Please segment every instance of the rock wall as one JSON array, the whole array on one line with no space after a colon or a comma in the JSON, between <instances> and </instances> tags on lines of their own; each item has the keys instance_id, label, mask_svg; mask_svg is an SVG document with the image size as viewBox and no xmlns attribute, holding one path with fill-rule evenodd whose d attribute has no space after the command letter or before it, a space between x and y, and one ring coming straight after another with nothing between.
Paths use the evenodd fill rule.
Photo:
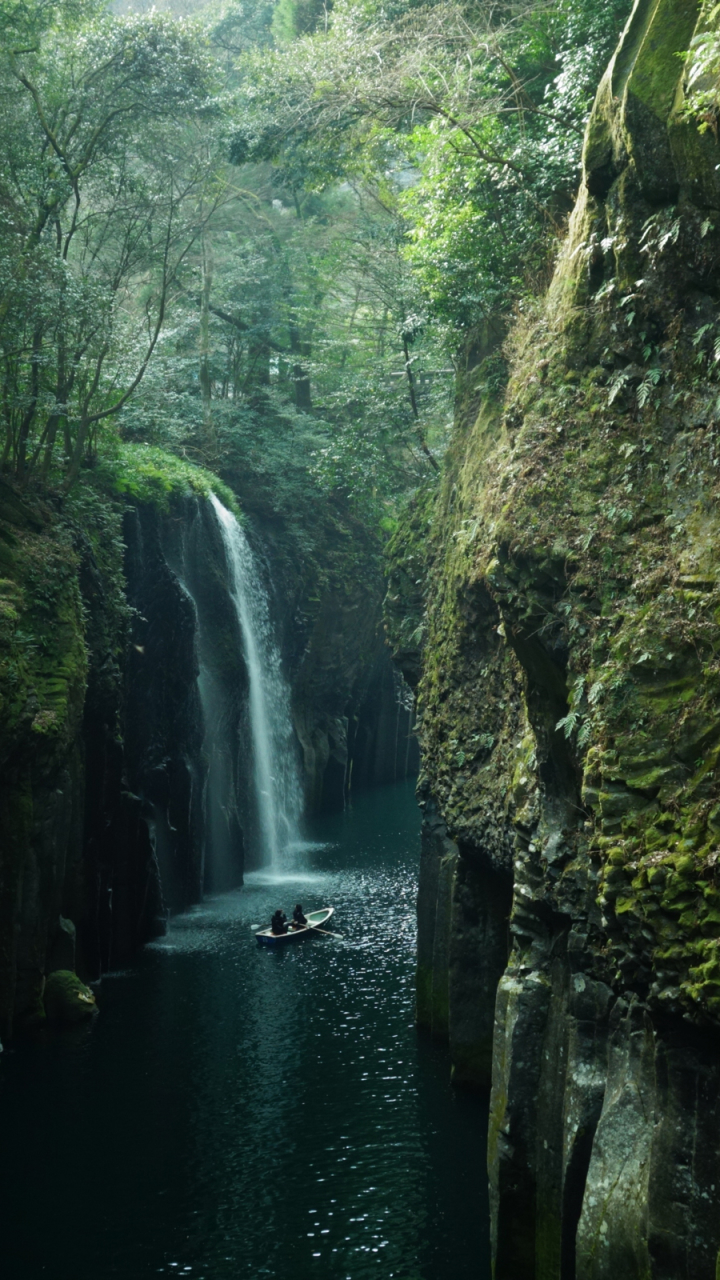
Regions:
<instances>
[{"instance_id":1,"label":"rock wall","mask_svg":"<svg viewBox=\"0 0 720 1280\"><path fill-rule=\"evenodd\" d=\"M0 1024L3 1036L43 1018L42 994L47 971L77 968L89 980L128 960L140 944L164 930L167 913L197 901L202 891L204 843L203 800L205 769L197 688L196 622L191 603L168 565L162 546L163 517L151 506L127 509L107 499L64 511L3 486L0 516L4 576L0 588L4 647L0 668L2 767L0 790Z\"/></svg>"},{"instance_id":2,"label":"rock wall","mask_svg":"<svg viewBox=\"0 0 720 1280\"><path fill-rule=\"evenodd\" d=\"M313 493L309 485L293 491L291 501L283 499L260 473L229 469L226 477L250 518L249 532L258 561L265 564L266 580L292 692L293 721L300 746L306 810L309 814L343 808L353 790L417 775L419 760L412 693L395 671L383 627L382 601L385 589L381 544L344 502Z\"/></svg>"},{"instance_id":3,"label":"rock wall","mask_svg":"<svg viewBox=\"0 0 720 1280\"><path fill-rule=\"evenodd\" d=\"M418 671L426 826L419 905L418 1017L431 1031L448 1036L458 1079L491 1089L489 1159L495 1280L716 1279L720 1255L720 1163L716 1102L720 1089L720 855L720 683L716 656L720 645L718 300L720 296L720 162L712 76L698 79L694 65L717 22L715 11L677 0L638 2L599 92L586 137L583 184L548 297L510 336L510 380L504 399L485 398L479 413L461 413L440 493L415 507L393 546L387 619L391 638L407 672Z\"/></svg>"},{"instance_id":4,"label":"rock wall","mask_svg":"<svg viewBox=\"0 0 720 1280\"><path fill-rule=\"evenodd\" d=\"M70 544L52 538L52 512L22 499L10 487L0 483L0 605L2 696L0 731L0 828L2 835L0 866L0 1026L5 1034L11 1031L15 1010L29 1018L42 1013L41 999L46 957L59 929L64 883L77 893L77 841L82 826L83 786L81 731L88 660L83 641L82 604L77 576L77 559Z\"/></svg>"}]
</instances>

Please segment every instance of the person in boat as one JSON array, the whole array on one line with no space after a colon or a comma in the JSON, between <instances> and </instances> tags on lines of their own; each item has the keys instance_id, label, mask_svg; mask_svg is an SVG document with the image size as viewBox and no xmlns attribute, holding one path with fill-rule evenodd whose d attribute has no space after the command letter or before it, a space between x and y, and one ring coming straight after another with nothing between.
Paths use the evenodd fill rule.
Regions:
<instances>
[{"instance_id":1,"label":"person in boat","mask_svg":"<svg viewBox=\"0 0 720 1280\"><path fill-rule=\"evenodd\" d=\"M271 929L272 933L277 935L286 933L288 928L287 923L287 918L285 914L282 910L278 909L274 914L271 921Z\"/></svg>"},{"instance_id":2,"label":"person in boat","mask_svg":"<svg viewBox=\"0 0 720 1280\"><path fill-rule=\"evenodd\" d=\"M303 912L301 904L296 904L293 912L292 927L296 929L307 925L307 919Z\"/></svg>"}]
</instances>

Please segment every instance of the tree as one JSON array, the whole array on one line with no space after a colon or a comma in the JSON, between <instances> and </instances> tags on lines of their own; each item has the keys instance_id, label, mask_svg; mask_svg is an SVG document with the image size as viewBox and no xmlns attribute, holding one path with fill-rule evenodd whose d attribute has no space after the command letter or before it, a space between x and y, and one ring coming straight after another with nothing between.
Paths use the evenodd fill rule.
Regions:
<instances>
[{"instance_id":1,"label":"tree","mask_svg":"<svg viewBox=\"0 0 720 1280\"><path fill-rule=\"evenodd\" d=\"M402 254L396 218L361 191L347 187L316 194L283 186L268 163L243 170L242 183L207 225L205 255L193 252L187 262L188 287L173 309L173 323L161 341L143 387L120 419L124 433L158 443L169 441L206 465L222 468L240 459L279 493L310 484L353 503L374 526L391 516L398 495L416 483L428 466L424 432L446 425L451 412L452 370L430 380L421 369L435 364L433 349L418 325L410 358L419 423L410 400L402 328L420 304ZM212 259L212 280L207 273L207 249Z\"/></svg>"},{"instance_id":2,"label":"tree","mask_svg":"<svg viewBox=\"0 0 720 1280\"><path fill-rule=\"evenodd\" d=\"M234 144L238 161L267 156L290 178L302 170L316 187L373 171L380 186L391 171L406 178L398 204L407 235L407 255L425 295L427 309L442 324L455 351L468 329L509 308L545 272L573 201L578 179L583 132L596 84L630 5L628 0L562 0L554 6L533 0L520 3L459 5L449 0L423 8L407 7L389 17L383 6L340 0L332 12L329 28L272 53L258 52L244 59L246 114Z\"/></svg>"},{"instance_id":3,"label":"tree","mask_svg":"<svg viewBox=\"0 0 720 1280\"><path fill-rule=\"evenodd\" d=\"M0 107L3 139L0 145L0 199L5 225L0 247L0 368L4 429L2 463L24 481L40 464L47 477L60 436L69 483L73 480L102 423L118 412L142 380L162 329L170 297L192 244L220 197L214 158L200 142L199 119L211 122L215 105L212 63L196 28L160 15L121 19L106 15L100 5L50 4L37 0L34 5L3 8L5 45L0 68Z\"/></svg>"}]
</instances>

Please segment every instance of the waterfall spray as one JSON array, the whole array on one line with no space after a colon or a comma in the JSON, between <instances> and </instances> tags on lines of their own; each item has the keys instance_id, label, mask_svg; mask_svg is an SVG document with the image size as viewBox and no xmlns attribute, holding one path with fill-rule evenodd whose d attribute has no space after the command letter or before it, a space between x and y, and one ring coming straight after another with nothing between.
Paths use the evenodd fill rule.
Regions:
<instances>
[{"instance_id":1,"label":"waterfall spray","mask_svg":"<svg viewBox=\"0 0 720 1280\"><path fill-rule=\"evenodd\" d=\"M263 862L277 872L287 863L288 850L298 838L301 803L295 744L290 715L290 691L282 671L280 655L272 630L267 596L257 571L252 552L242 529L235 518L212 494L211 501L219 524L228 563L230 592L236 610L249 682L249 714L252 750L252 771L259 833L262 844Z\"/></svg>"}]
</instances>

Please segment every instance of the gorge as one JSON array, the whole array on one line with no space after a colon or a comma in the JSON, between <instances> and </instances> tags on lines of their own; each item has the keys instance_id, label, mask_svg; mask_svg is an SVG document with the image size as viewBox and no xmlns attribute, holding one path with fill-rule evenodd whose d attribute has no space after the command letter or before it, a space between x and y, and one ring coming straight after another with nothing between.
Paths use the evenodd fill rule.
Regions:
<instances>
[{"instance_id":1,"label":"gorge","mask_svg":"<svg viewBox=\"0 0 720 1280\"><path fill-rule=\"evenodd\" d=\"M6 721L5 766L2 783L4 827L2 1022L6 1039L15 1028L38 1018L46 965L54 950L73 961L53 968L76 968L90 979L131 959L138 945L164 931L167 914L199 901L204 891L242 883L246 835L249 866L276 862L299 821L299 791L289 719L290 711L264 593L246 540L234 518L216 499L179 495L166 514L154 506L117 504L114 514L115 555L124 547L125 590L104 578L85 529L69 528L81 544L81 561L67 541L68 523L41 505L30 505L6 486L5 527L19 550L8 555L6 591L15 604L8 625L23 637L27 659L16 669L12 718ZM334 714L298 698L293 709L307 736L303 778L310 797L324 795L327 806L343 805L352 764L357 785L404 777L414 761L399 753L382 719L388 693L393 731L399 714L407 738L410 713L396 706L393 685L384 678L388 660L378 635L368 669L355 673L341 634L310 636L299 669L318 661L340 668ZM24 575L33 558L47 564L55 554L62 563L55 600ZM124 669L117 663L112 626L132 628ZM357 728L348 750L346 726L352 716ZM342 776L329 785L324 774L335 766ZM59 638L66 642L64 662L57 659Z\"/></svg>"},{"instance_id":2,"label":"gorge","mask_svg":"<svg viewBox=\"0 0 720 1280\"><path fill-rule=\"evenodd\" d=\"M379 1272L405 1280L714 1280L720 1275L720 781L718 510L720 381L720 7L695 0L524 0L516 4L234 3L98 4L37 4L4 7L0 261L0 645L0 1124L11 1150L3 1190L13 1277L276 1276L291 1262L302 1279L359 1280ZM289 900L336 907L337 934L274 955L256 950L251 931Z\"/></svg>"}]
</instances>

